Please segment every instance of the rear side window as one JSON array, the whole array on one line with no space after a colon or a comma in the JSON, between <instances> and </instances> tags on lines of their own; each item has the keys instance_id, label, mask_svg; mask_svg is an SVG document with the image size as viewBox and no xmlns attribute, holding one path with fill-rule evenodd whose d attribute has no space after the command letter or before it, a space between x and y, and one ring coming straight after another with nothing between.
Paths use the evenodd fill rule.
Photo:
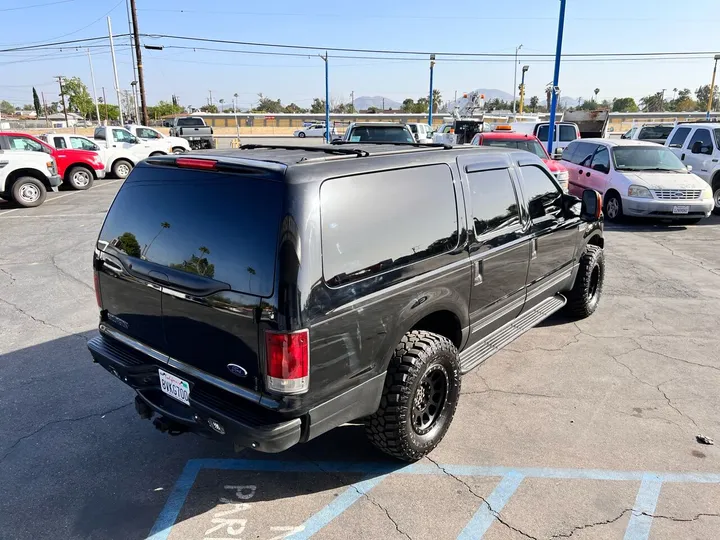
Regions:
<instances>
[{"instance_id":1,"label":"rear side window","mask_svg":"<svg viewBox=\"0 0 720 540\"><path fill-rule=\"evenodd\" d=\"M54 146L59 149L63 149L67 148L66 142L64 137L55 137L53 138L54 144Z\"/></svg>"},{"instance_id":2,"label":"rear side window","mask_svg":"<svg viewBox=\"0 0 720 540\"><path fill-rule=\"evenodd\" d=\"M573 155L573 160L572 162L578 165L588 167L593 155L598 146L590 143L579 142Z\"/></svg>"},{"instance_id":3,"label":"rear side window","mask_svg":"<svg viewBox=\"0 0 720 540\"><path fill-rule=\"evenodd\" d=\"M380 172L328 180L323 183L320 192L321 206L323 269L325 279L329 286L338 286L439 255L456 247L458 240L458 216L452 176L448 165L439 165Z\"/></svg>"},{"instance_id":4,"label":"rear side window","mask_svg":"<svg viewBox=\"0 0 720 540\"><path fill-rule=\"evenodd\" d=\"M687 127L678 128L675 133L672 137L669 144L669 148L682 148L687 137L691 130L691 129Z\"/></svg>"},{"instance_id":5,"label":"rear side window","mask_svg":"<svg viewBox=\"0 0 720 540\"><path fill-rule=\"evenodd\" d=\"M562 161L566 161L571 163L575 163L574 158L575 154L578 150L579 146L579 143L570 143L566 149L562 153L561 157Z\"/></svg>"},{"instance_id":6,"label":"rear side window","mask_svg":"<svg viewBox=\"0 0 720 540\"><path fill-rule=\"evenodd\" d=\"M536 136L537 136L540 141L547 142L548 139L549 125L545 124L538 127Z\"/></svg>"},{"instance_id":7,"label":"rear side window","mask_svg":"<svg viewBox=\"0 0 720 540\"><path fill-rule=\"evenodd\" d=\"M155 166L141 166L136 168L120 190L107 216L99 241L111 253L115 251L156 264L230 284L233 290L266 297L273 292L276 247L282 208L283 184L272 180L234 174L208 173Z\"/></svg>"},{"instance_id":8,"label":"rear side window","mask_svg":"<svg viewBox=\"0 0 720 540\"><path fill-rule=\"evenodd\" d=\"M468 176L471 193L474 227L477 236L491 235L504 229L520 224L519 210L515 190L508 169L496 169L471 173Z\"/></svg>"},{"instance_id":9,"label":"rear side window","mask_svg":"<svg viewBox=\"0 0 720 540\"><path fill-rule=\"evenodd\" d=\"M567 142L575 140L578 138L577 132L575 126L569 125L559 125L559 140L562 142Z\"/></svg>"}]
</instances>

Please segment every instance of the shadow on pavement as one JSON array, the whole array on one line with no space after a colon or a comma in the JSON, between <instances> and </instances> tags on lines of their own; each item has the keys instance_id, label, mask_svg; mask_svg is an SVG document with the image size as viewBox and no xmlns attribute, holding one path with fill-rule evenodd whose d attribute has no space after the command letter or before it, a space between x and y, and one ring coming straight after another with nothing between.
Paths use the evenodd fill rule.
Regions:
<instances>
[{"instance_id":1,"label":"shadow on pavement","mask_svg":"<svg viewBox=\"0 0 720 540\"><path fill-rule=\"evenodd\" d=\"M230 445L189 434L173 437L158 432L151 423L140 419L133 408L134 393L92 361L85 342L96 334L95 330L63 337L0 355L0 473L4 488L0 494L0 513L3 517L3 536L16 539L47 537L78 538L145 538L163 509L188 461L199 459L289 460L307 462L314 473L302 476L273 473L272 489L263 493L265 498L280 500L349 486L368 474L324 473L321 462L368 462L392 469L403 465L385 457L368 443L361 425L347 425L281 454L263 454L248 450L236 454ZM218 505L216 491L223 488L223 480L202 474L197 495L193 490L193 502L180 517L181 522ZM203 498L203 490L209 490L214 495Z\"/></svg>"}]
</instances>

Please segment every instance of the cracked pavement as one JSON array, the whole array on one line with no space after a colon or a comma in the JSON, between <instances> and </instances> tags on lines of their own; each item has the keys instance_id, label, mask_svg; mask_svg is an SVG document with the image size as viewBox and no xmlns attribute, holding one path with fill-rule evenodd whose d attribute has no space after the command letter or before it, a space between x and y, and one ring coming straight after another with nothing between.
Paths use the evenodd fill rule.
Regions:
<instances>
[{"instance_id":1,"label":"cracked pavement","mask_svg":"<svg viewBox=\"0 0 720 540\"><path fill-rule=\"evenodd\" d=\"M697 226L680 227L651 222L634 222L606 228L607 282L599 309L591 318L573 323L557 315L521 337L464 378L459 408L445 440L420 464L442 471L436 475L392 474L370 490L353 486L365 476L324 469L323 462L389 462L369 446L359 425L348 425L281 455L238 454L218 443L192 436L168 437L138 418L132 407L132 393L93 363L84 345L95 333L97 317L90 265L93 242L119 183L101 181L89 192L51 194L45 206L19 211L0 201L0 329L0 479L0 538L146 538L189 458L293 460L314 463L318 471L293 473L203 470L197 477L168 539L207 538L218 513L228 512L226 485L256 485L258 494L248 505L246 536L266 540L300 524L351 488L359 499L313 538L455 539L483 506L495 517L483 539L622 539L631 519L652 514L651 539L720 537L720 484L664 483L653 513L635 509L640 482L524 478L506 504L494 508L491 495L501 478L454 475L448 465L526 467L720 474L718 447L697 444L694 437L701 434L720 440L720 252L720 219L714 217Z\"/></svg>"}]
</instances>

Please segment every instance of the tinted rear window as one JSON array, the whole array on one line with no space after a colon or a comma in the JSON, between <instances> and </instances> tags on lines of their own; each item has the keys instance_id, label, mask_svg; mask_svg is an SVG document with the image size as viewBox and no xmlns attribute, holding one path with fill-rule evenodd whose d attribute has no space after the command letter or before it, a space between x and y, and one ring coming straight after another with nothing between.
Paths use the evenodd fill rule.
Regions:
<instances>
[{"instance_id":1,"label":"tinted rear window","mask_svg":"<svg viewBox=\"0 0 720 540\"><path fill-rule=\"evenodd\" d=\"M201 118L182 118L178 120L177 125L186 127L189 126L204 126L205 124Z\"/></svg>"},{"instance_id":2,"label":"tinted rear window","mask_svg":"<svg viewBox=\"0 0 720 540\"><path fill-rule=\"evenodd\" d=\"M275 181L233 174L198 172L155 166L140 166L134 170L119 192L111 207L100 235L100 248L107 244L107 251L119 250L126 255L230 284L233 290L269 297L273 291L276 246L281 218L283 184Z\"/></svg>"}]
</instances>

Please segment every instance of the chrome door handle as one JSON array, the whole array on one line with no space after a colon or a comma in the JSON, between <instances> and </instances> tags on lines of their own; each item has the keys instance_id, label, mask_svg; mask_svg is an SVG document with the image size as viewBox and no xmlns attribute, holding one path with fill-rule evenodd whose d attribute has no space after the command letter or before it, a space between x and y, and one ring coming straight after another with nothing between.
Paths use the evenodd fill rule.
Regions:
<instances>
[{"instance_id":1,"label":"chrome door handle","mask_svg":"<svg viewBox=\"0 0 720 540\"><path fill-rule=\"evenodd\" d=\"M476 275L474 280L474 284L475 286L479 285L483 283L483 261L481 260L477 262Z\"/></svg>"},{"instance_id":2,"label":"chrome door handle","mask_svg":"<svg viewBox=\"0 0 720 540\"><path fill-rule=\"evenodd\" d=\"M533 260L537 258L537 240L538 239L534 238L531 241L531 260Z\"/></svg>"}]
</instances>

